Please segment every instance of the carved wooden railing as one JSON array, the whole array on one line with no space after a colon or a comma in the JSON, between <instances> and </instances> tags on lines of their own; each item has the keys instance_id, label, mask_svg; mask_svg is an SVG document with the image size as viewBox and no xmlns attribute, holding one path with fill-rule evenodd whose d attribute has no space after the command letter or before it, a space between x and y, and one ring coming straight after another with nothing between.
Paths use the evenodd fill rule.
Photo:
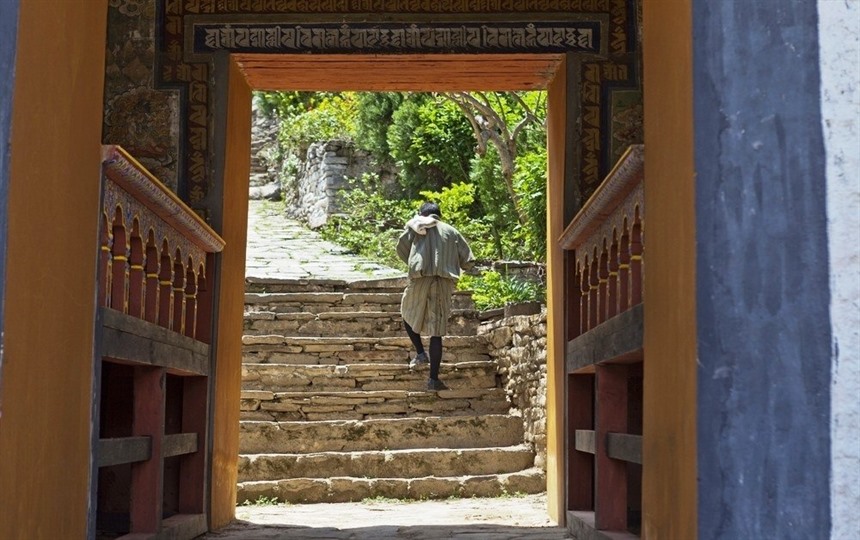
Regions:
<instances>
[{"instance_id":1,"label":"carved wooden railing","mask_svg":"<svg viewBox=\"0 0 860 540\"><path fill-rule=\"evenodd\" d=\"M102 147L102 195L98 298L100 307L99 361L93 386L98 399L98 444L93 447L93 465L98 468L95 529L111 537L132 538L192 538L207 531L206 495L210 360L209 347L213 315L214 255L224 247L224 241L186 205L119 146Z\"/></svg>"},{"instance_id":2,"label":"carved wooden railing","mask_svg":"<svg viewBox=\"0 0 860 540\"><path fill-rule=\"evenodd\" d=\"M104 192L103 199L99 304L208 343L208 314L199 313L201 307L208 310L211 305L211 288L207 286L208 256L222 250L225 243L211 228L168 189L119 146L104 146L103 150Z\"/></svg>"},{"instance_id":3,"label":"carved wooden railing","mask_svg":"<svg viewBox=\"0 0 860 540\"><path fill-rule=\"evenodd\" d=\"M643 379L645 364L643 344L644 202L644 147L631 146L563 233L560 242L565 251L566 330L567 336L565 369L568 406L566 425L568 488L567 508L569 521L579 527L613 532L613 538L634 538L640 527L641 512L642 416Z\"/></svg>"},{"instance_id":4,"label":"carved wooden railing","mask_svg":"<svg viewBox=\"0 0 860 540\"><path fill-rule=\"evenodd\" d=\"M574 285L576 289L567 297L579 307L571 315L569 338L574 338L642 302L643 257L644 243L644 146L636 145L630 147L562 234L560 241L563 249L575 251Z\"/></svg>"}]
</instances>

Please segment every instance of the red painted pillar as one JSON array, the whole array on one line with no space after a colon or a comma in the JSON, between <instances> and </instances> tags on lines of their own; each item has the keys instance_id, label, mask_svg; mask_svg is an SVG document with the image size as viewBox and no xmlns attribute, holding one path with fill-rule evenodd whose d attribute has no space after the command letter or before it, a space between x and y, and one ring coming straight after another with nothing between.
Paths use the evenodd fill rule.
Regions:
<instances>
[{"instance_id":1,"label":"red painted pillar","mask_svg":"<svg viewBox=\"0 0 860 540\"><path fill-rule=\"evenodd\" d=\"M607 453L607 436L609 432L626 433L628 418L627 365L598 365L596 369L597 387L595 429L595 470L596 474L595 513L595 525L598 530L624 531L627 527L627 467L626 462L610 459Z\"/></svg>"}]
</instances>

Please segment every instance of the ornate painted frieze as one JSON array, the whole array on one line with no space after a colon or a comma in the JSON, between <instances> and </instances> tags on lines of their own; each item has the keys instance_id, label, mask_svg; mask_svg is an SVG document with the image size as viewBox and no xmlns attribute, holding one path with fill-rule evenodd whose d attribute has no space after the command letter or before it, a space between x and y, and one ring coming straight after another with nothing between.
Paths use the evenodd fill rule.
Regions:
<instances>
[{"instance_id":1,"label":"ornate painted frieze","mask_svg":"<svg viewBox=\"0 0 860 540\"><path fill-rule=\"evenodd\" d=\"M191 206L205 214L210 186L210 78L211 54L218 51L265 53L317 53L356 54L564 52L581 53L582 62L577 62L578 84L569 90L582 118L577 138L578 192L585 196L595 189L621 150L635 141L641 109L631 91L639 90L635 58L637 13L634 0L168 0L156 2L158 55L155 64L156 86L181 90L180 155L182 159L178 192ZM622 135L613 140L615 130Z\"/></svg>"},{"instance_id":2,"label":"ornate painted frieze","mask_svg":"<svg viewBox=\"0 0 860 540\"><path fill-rule=\"evenodd\" d=\"M210 53L224 49L236 52L257 53L273 52L288 53L314 52L327 53L448 53L579 52L598 53L600 45L600 24L596 22L571 22L562 23L554 22L506 23L491 24L475 22L429 24L425 23L339 23L306 25L298 24L258 23L230 24L192 23L193 54Z\"/></svg>"}]
</instances>

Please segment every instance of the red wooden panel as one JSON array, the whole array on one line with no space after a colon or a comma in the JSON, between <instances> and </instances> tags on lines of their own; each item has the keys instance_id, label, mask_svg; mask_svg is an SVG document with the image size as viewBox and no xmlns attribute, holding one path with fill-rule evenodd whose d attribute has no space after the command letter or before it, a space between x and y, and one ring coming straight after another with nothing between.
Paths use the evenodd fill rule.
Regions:
<instances>
[{"instance_id":1,"label":"red wooden panel","mask_svg":"<svg viewBox=\"0 0 860 540\"><path fill-rule=\"evenodd\" d=\"M180 514L194 514L203 513L204 507L205 470L206 462L206 431L208 412L207 392L208 388L208 377L185 377L184 382L182 420L182 433L197 433L197 440L198 448L197 452L182 457L180 467L179 510Z\"/></svg>"},{"instance_id":2,"label":"red wooden panel","mask_svg":"<svg viewBox=\"0 0 860 540\"><path fill-rule=\"evenodd\" d=\"M149 436L151 440L151 456L148 461L132 464L130 516L132 533L154 533L159 531L161 523L163 471L162 458L162 445L164 430L165 386L165 369L142 367L134 369L134 407L133 436Z\"/></svg>"},{"instance_id":3,"label":"red wooden panel","mask_svg":"<svg viewBox=\"0 0 860 540\"><path fill-rule=\"evenodd\" d=\"M598 365L596 369L597 385L595 429L596 448L595 457L596 490L595 497L595 523L597 529L622 531L627 529L627 466L625 462L609 458L606 451L607 433L611 432L626 433L628 420L627 393L628 367L623 365Z\"/></svg>"},{"instance_id":4,"label":"red wooden panel","mask_svg":"<svg viewBox=\"0 0 860 540\"><path fill-rule=\"evenodd\" d=\"M592 510L594 506L594 456L574 449L574 438L576 429L593 429L594 423L594 375L572 375L567 378L568 415L566 432L568 472L567 485L567 510Z\"/></svg>"}]
</instances>

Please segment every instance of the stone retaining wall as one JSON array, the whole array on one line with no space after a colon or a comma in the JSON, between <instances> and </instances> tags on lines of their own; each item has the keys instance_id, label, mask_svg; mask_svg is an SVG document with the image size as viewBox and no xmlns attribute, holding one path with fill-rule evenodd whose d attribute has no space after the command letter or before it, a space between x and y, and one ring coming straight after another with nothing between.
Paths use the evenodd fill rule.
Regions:
<instances>
[{"instance_id":1,"label":"stone retaining wall","mask_svg":"<svg viewBox=\"0 0 860 540\"><path fill-rule=\"evenodd\" d=\"M521 412L526 442L532 444L536 453L535 466L546 470L546 386L547 382L546 363L546 310L540 314L509 317L485 323L479 327L478 334L487 336L489 344L489 355L497 360L503 386L509 397L513 408Z\"/></svg>"},{"instance_id":2,"label":"stone retaining wall","mask_svg":"<svg viewBox=\"0 0 860 540\"><path fill-rule=\"evenodd\" d=\"M300 166L294 187L286 196L287 216L305 222L313 229L325 224L330 216L340 212L341 191L347 187L349 178L359 178L368 172L374 170L369 152L357 149L350 143L342 141L315 142L309 146L305 159Z\"/></svg>"}]
</instances>

